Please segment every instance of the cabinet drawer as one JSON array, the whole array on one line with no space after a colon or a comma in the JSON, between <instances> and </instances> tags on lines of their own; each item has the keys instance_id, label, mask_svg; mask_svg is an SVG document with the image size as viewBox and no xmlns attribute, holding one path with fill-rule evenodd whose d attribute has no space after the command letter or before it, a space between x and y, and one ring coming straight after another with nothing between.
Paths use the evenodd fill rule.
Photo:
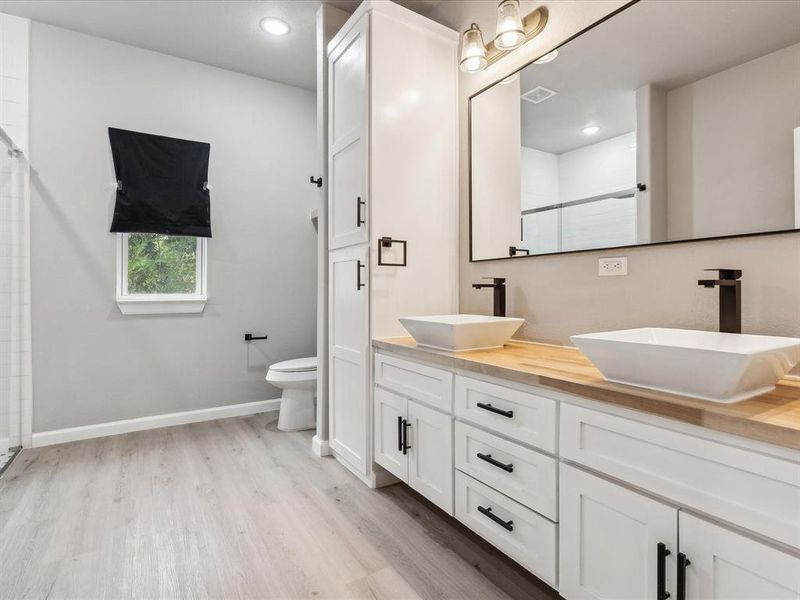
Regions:
<instances>
[{"instance_id":1,"label":"cabinet drawer","mask_svg":"<svg viewBox=\"0 0 800 600\"><path fill-rule=\"evenodd\" d=\"M562 403L560 441L562 457L603 472L681 504L788 544L800 549L800 462L774 457L609 414Z\"/></svg>"},{"instance_id":2,"label":"cabinet drawer","mask_svg":"<svg viewBox=\"0 0 800 600\"><path fill-rule=\"evenodd\" d=\"M458 375L455 378L455 414L459 417L531 445L536 446L550 453L556 453L556 401L533 394Z\"/></svg>"},{"instance_id":3,"label":"cabinet drawer","mask_svg":"<svg viewBox=\"0 0 800 600\"><path fill-rule=\"evenodd\" d=\"M554 521L557 520L556 482L557 464L556 460L543 454L503 439L465 423L457 422L455 429L456 468Z\"/></svg>"},{"instance_id":4,"label":"cabinet drawer","mask_svg":"<svg viewBox=\"0 0 800 600\"><path fill-rule=\"evenodd\" d=\"M386 388L449 413L452 413L452 390L453 374L447 371L376 352L375 359L375 383Z\"/></svg>"},{"instance_id":5,"label":"cabinet drawer","mask_svg":"<svg viewBox=\"0 0 800 600\"><path fill-rule=\"evenodd\" d=\"M557 526L534 512L465 474L456 471L456 517L468 527L533 573L553 586L556 586L556 544ZM494 520L488 514L507 524L510 530Z\"/></svg>"}]
</instances>

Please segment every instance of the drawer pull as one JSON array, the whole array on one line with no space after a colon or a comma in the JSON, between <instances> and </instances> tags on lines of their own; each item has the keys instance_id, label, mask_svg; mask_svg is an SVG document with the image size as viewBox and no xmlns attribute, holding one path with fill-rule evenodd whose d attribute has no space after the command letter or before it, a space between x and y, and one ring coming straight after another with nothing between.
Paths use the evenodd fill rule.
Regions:
<instances>
[{"instance_id":1,"label":"drawer pull","mask_svg":"<svg viewBox=\"0 0 800 600\"><path fill-rule=\"evenodd\" d=\"M671 552L662 541L657 544L657 591L656 600L666 600L671 596L666 590L666 557L671 554Z\"/></svg>"},{"instance_id":2,"label":"drawer pull","mask_svg":"<svg viewBox=\"0 0 800 600\"><path fill-rule=\"evenodd\" d=\"M492 458L491 454L484 454L479 452L477 455L478 458L493 465L494 466L502 469L510 473L513 472L513 464L505 464Z\"/></svg>"},{"instance_id":3,"label":"drawer pull","mask_svg":"<svg viewBox=\"0 0 800 600\"><path fill-rule=\"evenodd\" d=\"M497 408L493 406L489 403L481 403L477 403L477 407L499 415L509 418L513 418L513 410L504 410Z\"/></svg>"},{"instance_id":4,"label":"drawer pull","mask_svg":"<svg viewBox=\"0 0 800 600\"><path fill-rule=\"evenodd\" d=\"M679 552L677 556L677 562L678 566L677 575L677 596L676 600L686 600L686 567L692 563L683 552Z\"/></svg>"},{"instance_id":5,"label":"drawer pull","mask_svg":"<svg viewBox=\"0 0 800 600\"><path fill-rule=\"evenodd\" d=\"M505 529L510 532L514 530L513 524L513 520L505 521L493 514L491 506L487 508L482 506L478 506L478 511L486 516L493 521L501 526Z\"/></svg>"}]
</instances>

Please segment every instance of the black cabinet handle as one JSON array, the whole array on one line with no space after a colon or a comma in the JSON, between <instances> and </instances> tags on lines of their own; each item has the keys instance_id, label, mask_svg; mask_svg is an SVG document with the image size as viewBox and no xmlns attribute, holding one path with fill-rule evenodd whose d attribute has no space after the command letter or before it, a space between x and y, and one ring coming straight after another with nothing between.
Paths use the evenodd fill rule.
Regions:
<instances>
[{"instance_id":1,"label":"black cabinet handle","mask_svg":"<svg viewBox=\"0 0 800 600\"><path fill-rule=\"evenodd\" d=\"M366 206L366 202L359 196L357 199L357 209L356 213L357 219L357 227L359 227L367 222L361 217L362 213L361 207Z\"/></svg>"},{"instance_id":2,"label":"black cabinet handle","mask_svg":"<svg viewBox=\"0 0 800 600\"><path fill-rule=\"evenodd\" d=\"M322 187L323 183L322 177L319 177L315 179L313 176L310 176L310 183L317 186L318 188Z\"/></svg>"},{"instance_id":3,"label":"black cabinet handle","mask_svg":"<svg viewBox=\"0 0 800 600\"><path fill-rule=\"evenodd\" d=\"M359 290L364 287L367 285L361 281L361 269L366 267L365 263L364 265L359 259L357 262L357 290Z\"/></svg>"},{"instance_id":4,"label":"black cabinet handle","mask_svg":"<svg viewBox=\"0 0 800 600\"><path fill-rule=\"evenodd\" d=\"M408 444L408 428L411 426L406 419L403 419L402 450L403 455L407 455L408 450L411 448Z\"/></svg>"},{"instance_id":5,"label":"black cabinet handle","mask_svg":"<svg viewBox=\"0 0 800 600\"><path fill-rule=\"evenodd\" d=\"M398 451L403 451L403 418L399 415L397 419L398 421L398 430L397 434L398 444Z\"/></svg>"},{"instance_id":6,"label":"black cabinet handle","mask_svg":"<svg viewBox=\"0 0 800 600\"><path fill-rule=\"evenodd\" d=\"M686 600L686 567L692 564L691 562L684 553L679 552L677 556L677 589L676 600Z\"/></svg>"},{"instance_id":7,"label":"black cabinet handle","mask_svg":"<svg viewBox=\"0 0 800 600\"><path fill-rule=\"evenodd\" d=\"M671 553L664 543L660 542L657 545L657 600L667 600L671 595L666 591L666 557L671 554Z\"/></svg>"},{"instance_id":8,"label":"black cabinet handle","mask_svg":"<svg viewBox=\"0 0 800 600\"><path fill-rule=\"evenodd\" d=\"M493 407L491 403L481 403L477 403L477 407L502 416L509 418L513 418L513 410L504 410L494 407Z\"/></svg>"},{"instance_id":9,"label":"black cabinet handle","mask_svg":"<svg viewBox=\"0 0 800 600\"><path fill-rule=\"evenodd\" d=\"M487 462L494 466L504 470L510 473L513 472L513 464L505 464L496 460L492 458L491 454L484 454L479 452L477 455L478 458Z\"/></svg>"},{"instance_id":10,"label":"black cabinet handle","mask_svg":"<svg viewBox=\"0 0 800 600\"><path fill-rule=\"evenodd\" d=\"M491 507L484 507L479 505L477 510L496 523L498 524L508 531L513 531L513 520L505 521L493 514Z\"/></svg>"}]
</instances>

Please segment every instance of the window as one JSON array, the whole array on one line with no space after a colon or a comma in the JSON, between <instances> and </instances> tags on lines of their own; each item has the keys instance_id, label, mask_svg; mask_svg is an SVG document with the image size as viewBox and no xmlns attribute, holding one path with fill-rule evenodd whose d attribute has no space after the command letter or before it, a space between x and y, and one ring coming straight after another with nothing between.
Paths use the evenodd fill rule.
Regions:
<instances>
[{"instance_id":1,"label":"window","mask_svg":"<svg viewBox=\"0 0 800 600\"><path fill-rule=\"evenodd\" d=\"M118 237L117 254L117 302L123 314L196 313L202 312L207 299L206 282L207 238L202 238L149 233L119 233Z\"/></svg>"}]
</instances>

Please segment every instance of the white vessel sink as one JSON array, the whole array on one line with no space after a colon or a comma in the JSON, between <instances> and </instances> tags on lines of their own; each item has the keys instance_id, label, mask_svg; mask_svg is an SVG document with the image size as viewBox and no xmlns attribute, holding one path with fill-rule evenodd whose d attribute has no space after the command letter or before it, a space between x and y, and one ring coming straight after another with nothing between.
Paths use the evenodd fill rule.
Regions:
<instances>
[{"instance_id":1,"label":"white vessel sink","mask_svg":"<svg viewBox=\"0 0 800 600\"><path fill-rule=\"evenodd\" d=\"M499 317L462 314L460 315L446 315L398 318L400 322L419 345L450 351L470 350L500 347L517 331L525 320L521 318Z\"/></svg>"},{"instance_id":2,"label":"white vessel sink","mask_svg":"<svg viewBox=\"0 0 800 600\"><path fill-rule=\"evenodd\" d=\"M800 361L800 339L687 330L656 328L643 328L572 336L572 340L588 357L609 381L669 392L722 403L736 402L771 391L777 382Z\"/></svg>"}]
</instances>

